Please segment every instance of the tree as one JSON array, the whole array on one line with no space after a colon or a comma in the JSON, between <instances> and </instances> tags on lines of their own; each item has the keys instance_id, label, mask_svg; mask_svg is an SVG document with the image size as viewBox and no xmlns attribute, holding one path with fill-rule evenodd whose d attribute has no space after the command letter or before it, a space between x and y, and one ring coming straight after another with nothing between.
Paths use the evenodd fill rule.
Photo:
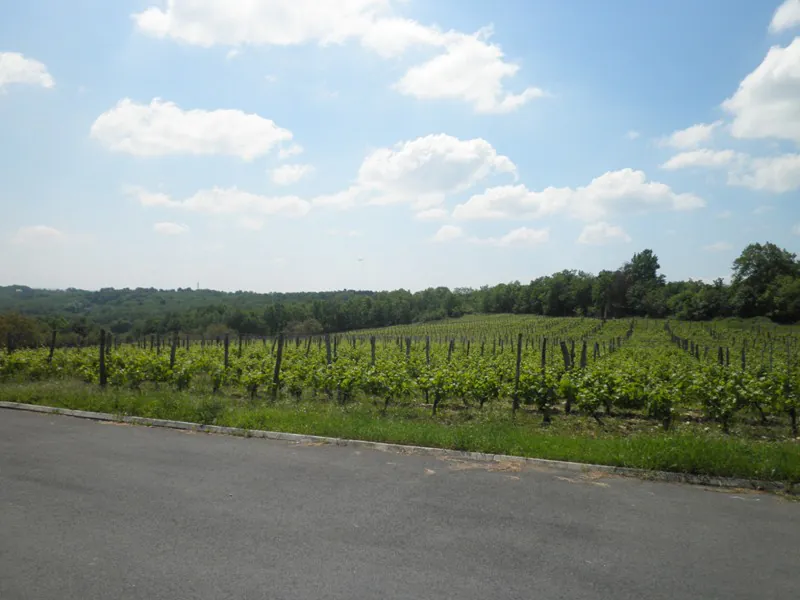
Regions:
<instances>
[{"instance_id":1,"label":"tree","mask_svg":"<svg viewBox=\"0 0 800 600\"><path fill-rule=\"evenodd\" d=\"M655 317L663 316L666 310L663 294L660 290L665 284L663 275L657 275L660 268L658 258L652 250L647 249L639 253L635 253L630 262L626 263L623 268L626 278L627 288L625 292L628 310L635 315L645 315Z\"/></svg>"},{"instance_id":2,"label":"tree","mask_svg":"<svg viewBox=\"0 0 800 600\"><path fill-rule=\"evenodd\" d=\"M626 263L623 270L630 279L631 283L664 284L664 276L657 273L660 268L658 258L653 251L645 248L642 252L634 254L630 262Z\"/></svg>"},{"instance_id":3,"label":"tree","mask_svg":"<svg viewBox=\"0 0 800 600\"><path fill-rule=\"evenodd\" d=\"M773 308L772 312L769 316L777 321L785 323L790 323L800 321L800 277L783 276L777 279L774 284L774 294L772 294Z\"/></svg>"},{"instance_id":4,"label":"tree","mask_svg":"<svg viewBox=\"0 0 800 600\"><path fill-rule=\"evenodd\" d=\"M757 243L748 245L734 262L732 282L734 293L734 304L740 316L749 317L771 314L775 309L774 301L775 287L781 277L797 278L800 274L800 265L796 259L796 255L772 243L768 242L764 244Z\"/></svg>"},{"instance_id":5,"label":"tree","mask_svg":"<svg viewBox=\"0 0 800 600\"><path fill-rule=\"evenodd\" d=\"M17 313L8 313L10 314L0 315L0 345L8 345L10 349L31 346L35 346L39 340L39 335L41 332L40 324L36 320Z\"/></svg>"}]
</instances>

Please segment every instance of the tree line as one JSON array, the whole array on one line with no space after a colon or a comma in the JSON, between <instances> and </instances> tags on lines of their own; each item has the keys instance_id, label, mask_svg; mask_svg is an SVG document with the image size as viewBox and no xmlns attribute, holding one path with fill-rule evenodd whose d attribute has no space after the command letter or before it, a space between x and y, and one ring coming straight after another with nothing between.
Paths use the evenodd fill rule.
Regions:
<instances>
[{"instance_id":1,"label":"tree line","mask_svg":"<svg viewBox=\"0 0 800 600\"><path fill-rule=\"evenodd\" d=\"M719 279L711 283L699 281L667 281L661 273L657 255L650 249L643 250L615 270L603 270L598 275L569 269L522 284L518 281L475 289L436 287L413 293L405 290L379 292L352 290L306 293L284 293L224 292L192 289L160 290L154 288L83 290L47 290L18 286L0 287L0 343L32 344L55 329L63 343L80 343L94 336L101 326L124 340L177 331L210 337L232 332L248 335L315 334L453 318L472 313L504 313L611 318L639 316L702 320L729 317L764 317L780 323L800 322L800 262L794 254L769 242L749 244L733 264L730 285Z\"/></svg>"}]
</instances>

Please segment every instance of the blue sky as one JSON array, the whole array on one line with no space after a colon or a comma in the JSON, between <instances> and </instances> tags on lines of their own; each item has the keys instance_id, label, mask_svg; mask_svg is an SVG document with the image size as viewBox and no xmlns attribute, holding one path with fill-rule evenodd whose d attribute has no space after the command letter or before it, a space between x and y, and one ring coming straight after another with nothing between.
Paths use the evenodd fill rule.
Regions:
<instances>
[{"instance_id":1,"label":"blue sky","mask_svg":"<svg viewBox=\"0 0 800 600\"><path fill-rule=\"evenodd\" d=\"M749 242L769 240L800 253L800 1L680 0L659 3L636 0L506 0L500 4L473 0L81 0L29 0L0 7L0 253L0 283L50 287L204 287L229 290L279 291L473 286L533 278L566 268L593 271L617 266L639 249L653 248L668 279L726 277L737 254Z\"/></svg>"}]
</instances>

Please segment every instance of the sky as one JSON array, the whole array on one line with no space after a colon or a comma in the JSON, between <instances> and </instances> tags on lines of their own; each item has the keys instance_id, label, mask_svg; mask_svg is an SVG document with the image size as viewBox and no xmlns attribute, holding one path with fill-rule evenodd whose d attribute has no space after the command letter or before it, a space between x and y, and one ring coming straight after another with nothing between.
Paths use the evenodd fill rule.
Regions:
<instances>
[{"instance_id":1,"label":"sky","mask_svg":"<svg viewBox=\"0 0 800 600\"><path fill-rule=\"evenodd\" d=\"M748 243L769 241L800 253L800 0L673 0L669 2L618 0L261 0L28 0L0 5L0 284L51 288L190 287L267 292L477 286L532 279L568 268L594 272L618 267L635 252L652 248L668 280L728 278L733 261Z\"/></svg>"}]
</instances>

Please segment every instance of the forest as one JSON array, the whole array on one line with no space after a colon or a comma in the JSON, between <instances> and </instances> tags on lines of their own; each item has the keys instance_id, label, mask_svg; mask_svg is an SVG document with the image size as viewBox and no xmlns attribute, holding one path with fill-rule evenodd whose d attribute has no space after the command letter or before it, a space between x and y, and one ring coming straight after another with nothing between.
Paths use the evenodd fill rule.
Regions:
<instances>
[{"instance_id":1,"label":"forest","mask_svg":"<svg viewBox=\"0 0 800 600\"><path fill-rule=\"evenodd\" d=\"M616 318L635 316L700 321L731 317L747 318L762 317L782 324L800 321L800 263L795 254L768 242L749 244L733 262L731 282L666 281L654 251L645 249L614 270L604 270L595 275L581 271L567 270L534 279L526 285L518 281L475 289L436 287L412 293L406 290L382 291L345 290L325 292L283 293L225 292L188 288L169 290L147 288L125 289L104 288L97 291L36 289L20 285L0 287L0 345L35 345L55 329L61 343L82 343L95 336L104 327L120 339L135 339L147 335L174 332L210 336L233 332L245 335L314 334L426 322L472 314L514 313L560 317L577 316Z\"/></svg>"}]
</instances>

